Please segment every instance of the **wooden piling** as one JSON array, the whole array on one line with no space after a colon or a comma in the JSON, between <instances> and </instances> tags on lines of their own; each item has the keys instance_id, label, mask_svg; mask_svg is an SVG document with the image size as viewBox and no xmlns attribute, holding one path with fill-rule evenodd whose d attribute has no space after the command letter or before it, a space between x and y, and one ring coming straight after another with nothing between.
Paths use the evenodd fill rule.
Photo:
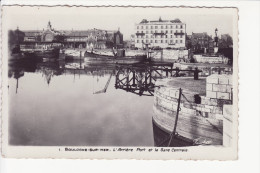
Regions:
<instances>
[{"instance_id":1,"label":"wooden piling","mask_svg":"<svg viewBox=\"0 0 260 173\"><path fill-rule=\"evenodd\" d=\"M172 139L173 138L174 138L176 131L178 119L178 117L180 109L180 104L182 92L182 90L180 87L179 92L179 97L178 102L177 111L176 115L175 120L174 128L171 134L170 135L170 139L168 144L168 148L170 146Z\"/></svg>"}]
</instances>

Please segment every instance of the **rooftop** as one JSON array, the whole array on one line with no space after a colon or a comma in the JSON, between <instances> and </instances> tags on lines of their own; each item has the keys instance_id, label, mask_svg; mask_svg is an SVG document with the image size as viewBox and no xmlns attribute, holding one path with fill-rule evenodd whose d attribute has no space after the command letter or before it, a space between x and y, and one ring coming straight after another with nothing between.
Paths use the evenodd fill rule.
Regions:
<instances>
[{"instance_id":1,"label":"rooftop","mask_svg":"<svg viewBox=\"0 0 260 173\"><path fill-rule=\"evenodd\" d=\"M180 19L177 18L173 20L162 20L160 16L159 20L148 21L147 19L143 19L140 23L140 24L153 23L159 23L160 22L165 23L169 22L167 23L182 23Z\"/></svg>"}]
</instances>

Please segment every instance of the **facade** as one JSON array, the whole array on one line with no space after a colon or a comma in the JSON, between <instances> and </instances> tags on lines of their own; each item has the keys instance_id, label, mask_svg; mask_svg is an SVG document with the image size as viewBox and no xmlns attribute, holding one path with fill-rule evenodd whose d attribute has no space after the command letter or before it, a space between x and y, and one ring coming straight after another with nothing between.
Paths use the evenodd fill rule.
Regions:
<instances>
[{"instance_id":1,"label":"facade","mask_svg":"<svg viewBox=\"0 0 260 173\"><path fill-rule=\"evenodd\" d=\"M107 30L95 29L84 30L58 31L53 28L50 22L48 22L47 29L42 31L36 30L30 30L24 31L24 33L23 44L27 45L42 44L47 45L45 44L50 44L52 45L58 43L58 44L68 48L92 48L99 49L115 47L123 47L123 36L120 32L118 29L118 31L114 30L111 31Z\"/></svg>"},{"instance_id":2,"label":"facade","mask_svg":"<svg viewBox=\"0 0 260 173\"><path fill-rule=\"evenodd\" d=\"M33 43L38 42L38 43L42 42L49 43L53 42L57 42L59 41L58 39L59 35L61 37L63 35L62 32L53 29L49 20L46 31L45 29L41 30L43 31L35 30L24 31L25 35L24 38L24 42L27 43Z\"/></svg>"},{"instance_id":3,"label":"facade","mask_svg":"<svg viewBox=\"0 0 260 173\"><path fill-rule=\"evenodd\" d=\"M130 37L131 44L131 48L134 48L135 46L135 34L132 34Z\"/></svg>"},{"instance_id":4,"label":"facade","mask_svg":"<svg viewBox=\"0 0 260 173\"><path fill-rule=\"evenodd\" d=\"M95 28L93 29L81 31L64 31L64 43L65 47L76 48L90 48L101 49L115 47L122 47L123 45L123 35L119 32L121 31L112 31L96 29Z\"/></svg>"},{"instance_id":5,"label":"facade","mask_svg":"<svg viewBox=\"0 0 260 173\"><path fill-rule=\"evenodd\" d=\"M151 48L155 47L166 48L185 48L186 34L186 24L181 22L179 19L171 20L162 20L160 17L159 20L153 21L149 21L145 19L143 19L140 23L135 25L135 47L140 48L151 47Z\"/></svg>"},{"instance_id":6,"label":"facade","mask_svg":"<svg viewBox=\"0 0 260 173\"><path fill-rule=\"evenodd\" d=\"M196 53L196 52L199 53L205 53L209 52L210 45L209 47L211 40L212 42L212 38L206 33L208 32L205 32L201 33L192 33L191 38L191 45L192 51Z\"/></svg>"}]
</instances>

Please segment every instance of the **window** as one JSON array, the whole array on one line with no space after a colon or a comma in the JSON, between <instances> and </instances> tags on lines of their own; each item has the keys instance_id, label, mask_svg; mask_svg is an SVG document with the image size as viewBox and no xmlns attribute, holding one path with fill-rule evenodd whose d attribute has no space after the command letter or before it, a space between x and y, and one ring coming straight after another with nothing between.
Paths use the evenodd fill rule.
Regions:
<instances>
[{"instance_id":1,"label":"window","mask_svg":"<svg viewBox=\"0 0 260 173\"><path fill-rule=\"evenodd\" d=\"M153 43L153 40L150 40L150 43Z\"/></svg>"},{"instance_id":2,"label":"window","mask_svg":"<svg viewBox=\"0 0 260 173\"><path fill-rule=\"evenodd\" d=\"M146 29L148 29L148 26L146 26Z\"/></svg>"},{"instance_id":3,"label":"window","mask_svg":"<svg viewBox=\"0 0 260 173\"><path fill-rule=\"evenodd\" d=\"M146 34L148 34L148 31L146 31Z\"/></svg>"},{"instance_id":4,"label":"window","mask_svg":"<svg viewBox=\"0 0 260 173\"><path fill-rule=\"evenodd\" d=\"M139 29L139 26L137 26L137 29Z\"/></svg>"},{"instance_id":5,"label":"window","mask_svg":"<svg viewBox=\"0 0 260 173\"><path fill-rule=\"evenodd\" d=\"M139 33L139 31L136 32Z\"/></svg>"},{"instance_id":6,"label":"window","mask_svg":"<svg viewBox=\"0 0 260 173\"><path fill-rule=\"evenodd\" d=\"M148 38L148 35L146 35L146 38Z\"/></svg>"},{"instance_id":7,"label":"window","mask_svg":"<svg viewBox=\"0 0 260 173\"><path fill-rule=\"evenodd\" d=\"M163 43L163 40L161 40L161 43Z\"/></svg>"},{"instance_id":8,"label":"window","mask_svg":"<svg viewBox=\"0 0 260 173\"><path fill-rule=\"evenodd\" d=\"M163 33L163 30L161 30L161 33Z\"/></svg>"},{"instance_id":9,"label":"window","mask_svg":"<svg viewBox=\"0 0 260 173\"><path fill-rule=\"evenodd\" d=\"M182 38L182 35L180 35L180 38Z\"/></svg>"},{"instance_id":10,"label":"window","mask_svg":"<svg viewBox=\"0 0 260 173\"><path fill-rule=\"evenodd\" d=\"M151 34L153 34L153 31L151 31Z\"/></svg>"},{"instance_id":11,"label":"window","mask_svg":"<svg viewBox=\"0 0 260 173\"><path fill-rule=\"evenodd\" d=\"M165 43L167 43L167 40L165 40Z\"/></svg>"},{"instance_id":12,"label":"window","mask_svg":"<svg viewBox=\"0 0 260 173\"><path fill-rule=\"evenodd\" d=\"M161 26L161 29L163 29L163 26Z\"/></svg>"},{"instance_id":13,"label":"window","mask_svg":"<svg viewBox=\"0 0 260 173\"><path fill-rule=\"evenodd\" d=\"M165 28L167 29L168 28L167 24Z\"/></svg>"},{"instance_id":14,"label":"window","mask_svg":"<svg viewBox=\"0 0 260 173\"><path fill-rule=\"evenodd\" d=\"M167 38L167 35L165 35L165 38Z\"/></svg>"},{"instance_id":15,"label":"window","mask_svg":"<svg viewBox=\"0 0 260 173\"><path fill-rule=\"evenodd\" d=\"M182 24L181 26L180 24L180 28L183 28Z\"/></svg>"},{"instance_id":16,"label":"window","mask_svg":"<svg viewBox=\"0 0 260 173\"><path fill-rule=\"evenodd\" d=\"M168 32L168 30L166 30L166 35Z\"/></svg>"},{"instance_id":17,"label":"window","mask_svg":"<svg viewBox=\"0 0 260 173\"><path fill-rule=\"evenodd\" d=\"M178 40L176 40L176 43L178 43Z\"/></svg>"},{"instance_id":18,"label":"window","mask_svg":"<svg viewBox=\"0 0 260 173\"><path fill-rule=\"evenodd\" d=\"M143 26L141 26L141 29L143 29Z\"/></svg>"},{"instance_id":19,"label":"window","mask_svg":"<svg viewBox=\"0 0 260 173\"><path fill-rule=\"evenodd\" d=\"M137 43L139 43L139 40L137 40Z\"/></svg>"},{"instance_id":20,"label":"window","mask_svg":"<svg viewBox=\"0 0 260 173\"><path fill-rule=\"evenodd\" d=\"M182 43L182 40L180 40L180 43Z\"/></svg>"},{"instance_id":21,"label":"window","mask_svg":"<svg viewBox=\"0 0 260 173\"><path fill-rule=\"evenodd\" d=\"M148 43L148 40L146 40L146 43Z\"/></svg>"},{"instance_id":22,"label":"window","mask_svg":"<svg viewBox=\"0 0 260 173\"><path fill-rule=\"evenodd\" d=\"M157 30L155 30L155 33L157 33Z\"/></svg>"},{"instance_id":23,"label":"window","mask_svg":"<svg viewBox=\"0 0 260 173\"><path fill-rule=\"evenodd\" d=\"M152 29L153 29L153 26L149 27Z\"/></svg>"},{"instance_id":24,"label":"window","mask_svg":"<svg viewBox=\"0 0 260 173\"><path fill-rule=\"evenodd\" d=\"M173 40L170 40L170 43L173 43Z\"/></svg>"},{"instance_id":25,"label":"window","mask_svg":"<svg viewBox=\"0 0 260 173\"><path fill-rule=\"evenodd\" d=\"M171 26L171 30L173 28L172 24Z\"/></svg>"},{"instance_id":26,"label":"window","mask_svg":"<svg viewBox=\"0 0 260 173\"><path fill-rule=\"evenodd\" d=\"M161 38L163 38L163 35L161 35Z\"/></svg>"},{"instance_id":27,"label":"window","mask_svg":"<svg viewBox=\"0 0 260 173\"><path fill-rule=\"evenodd\" d=\"M155 29L158 29L158 26L155 26Z\"/></svg>"},{"instance_id":28,"label":"window","mask_svg":"<svg viewBox=\"0 0 260 173\"><path fill-rule=\"evenodd\" d=\"M172 34L171 37L172 39Z\"/></svg>"},{"instance_id":29,"label":"window","mask_svg":"<svg viewBox=\"0 0 260 173\"><path fill-rule=\"evenodd\" d=\"M173 33L172 29L170 33L172 34Z\"/></svg>"},{"instance_id":30,"label":"window","mask_svg":"<svg viewBox=\"0 0 260 173\"><path fill-rule=\"evenodd\" d=\"M155 43L157 43L157 40L155 40Z\"/></svg>"}]
</instances>

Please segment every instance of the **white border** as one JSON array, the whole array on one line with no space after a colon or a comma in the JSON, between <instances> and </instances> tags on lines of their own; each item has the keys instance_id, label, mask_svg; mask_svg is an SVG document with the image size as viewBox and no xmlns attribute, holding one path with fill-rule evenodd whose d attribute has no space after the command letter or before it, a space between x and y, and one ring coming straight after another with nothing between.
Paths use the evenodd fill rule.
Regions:
<instances>
[{"instance_id":1,"label":"white border","mask_svg":"<svg viewBox=\"0 0 260 173\"><path fill-rule=\"evenodd\" d=\"M259 154L259 114L260 116L259 107L260 104L259 99L259 59L260 55L259 50L259 41L260 37L259 32L259 23L260 19L259 14L259 2L241 2L219 1L221 2L203 1L197 2L191 1L185 2L181 1L175 2L164 1L162 5L184 5L207 6L234 6L239 8L239 35L240 42L239 45L239 66L240 82L239 99L240 97L239 108L240 119L239 128L239 161L232 161L221 162L203 161L136 161L132 160L128 161L124 160L108 161L103 160L99 161L95 160L50 160L42 159L38 160L16 159L2 159L1 172L70 172L88 172L92 171L99 172L113 172L132 172L138 170L149 172L174 172L178 171L187 172L209 172L213 173L226 172L234 172L238 173L247 171L254 172L259 172ZM156 2L153 1L145 2L136 1L131 4L138 4L142 3L152 5L162 4L162 1ZM116 4L115 2L110 4Z\"/></svg>"},{"instance_id":2,"label":"white border","mask_svg":"<svg viewBox=\"0 0 260 173\"><path fill-rule=\"evenodd\" d=\"M230 15L233 19L232 27L233 29L233 65L233 108L232 115L233 113L232 142L232 146L228 147L220 146L199 146L180 148L188 152L183 152L178 148L169 147L170 152L161 152L162 147L156 148L160 151L156 152L154 147L145 147L146 151L138 152L137 147L81 147L75 146L76 147L68 146L64 147L58 146L14 146L8 145L8 102L8 79L7 75L8 61L7 57L8 53L7 35L9 18L12 13L19 13L19 10L30 10L38 7L3 6L2 9L3 14L2 17L3 24L2 25L2 35L3 43L2 41L3 58L2 64L3 81L2 79L3 87L2 86L4 102L2 104L2 111L3 115L2 119L3 123L2 127L3 135L2 152L5 157L18 158L69 158L108 159L153 159L157 160L163 159L206 160L232 160L237 159L237 138L238 134L237 130L238 122L238 96L237 98L238 89L238 32L237 28L238 24L238 10L235 8L207 8L199 7L201 8L179 7L160 7L159 10L169 9L174 10L180 9L187 13L205 13L205 15L215 13L213 14L220 15L225 14ZM105 12L108 8L112 8L115 10L120 10L123 8L131 8L131 10L139 9L144 7L90 7L93 8L100 8ZM113 149L116 148L129 148L133 149L133 152L119 152ZM112 151L106 152L99 151L97 152L89 152L91 148L95 149L100 148L110 149ZM68 7L64 6L58 7L51 7L58 11L65 11ZM84 151L66 151L67 147L77 150L80 149ZM87 7L75 7L74 10L81 9L87 10ZM152 152L147 151L152 148ZM45 9L50 7L41 7Z\"/></svg>"}]
</instances>

